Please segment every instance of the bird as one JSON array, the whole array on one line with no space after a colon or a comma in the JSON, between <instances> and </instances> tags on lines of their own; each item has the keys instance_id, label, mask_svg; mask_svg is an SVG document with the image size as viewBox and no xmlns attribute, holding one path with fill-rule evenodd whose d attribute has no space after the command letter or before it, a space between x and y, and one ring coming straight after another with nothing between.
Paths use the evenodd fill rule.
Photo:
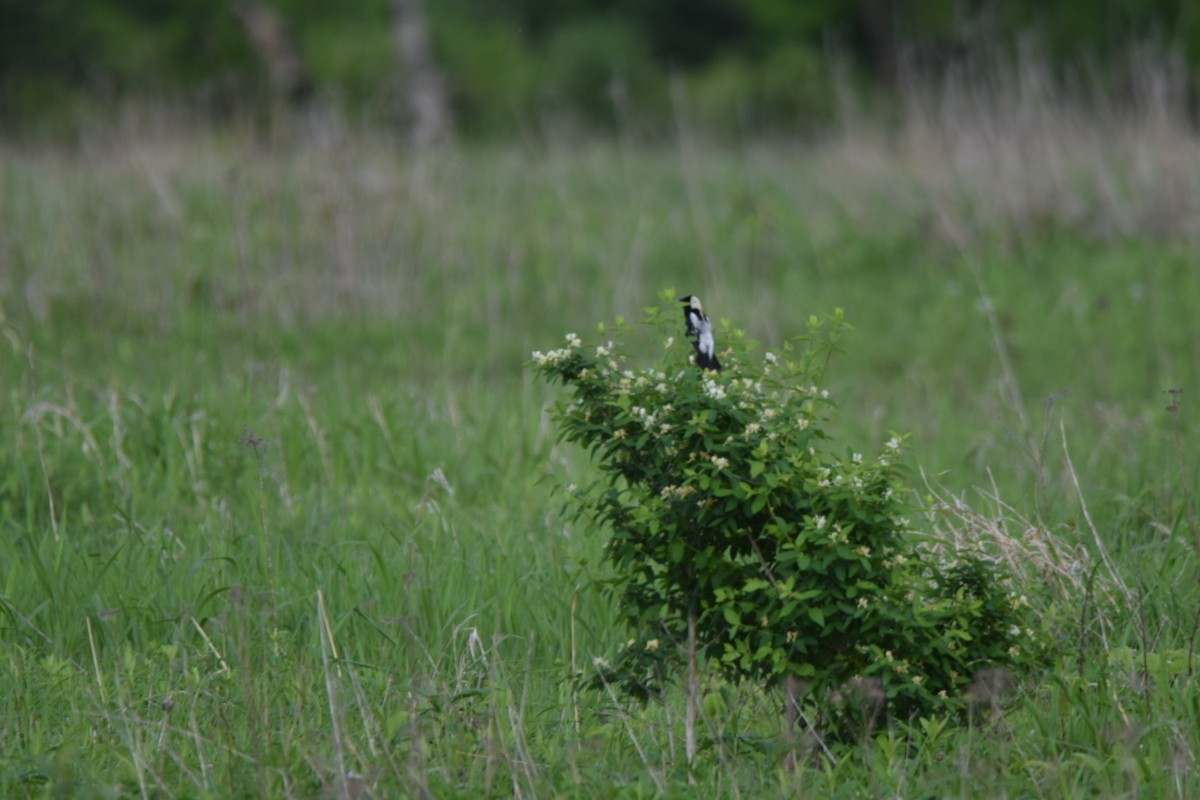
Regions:
<instances>
[{"instance_id":1,"label":"bird","mask_svg":"<svg viewBox=\"0 0 1200 800\"><path fill-rule=\"evenodd\" d=\"M720 371L721 367L715 353L715 345L711 323L703 311L699 298L693 295L688 295L679 299L684 304L683 313L687 328L687 336L692 339L696 352L696 364L703 369Z\"/></svg>"}]
</instances>

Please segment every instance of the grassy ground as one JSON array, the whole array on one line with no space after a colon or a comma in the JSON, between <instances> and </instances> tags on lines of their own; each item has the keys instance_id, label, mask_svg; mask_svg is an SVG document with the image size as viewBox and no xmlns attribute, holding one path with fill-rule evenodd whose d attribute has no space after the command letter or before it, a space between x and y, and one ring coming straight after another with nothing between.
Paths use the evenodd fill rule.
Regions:
<instances>
[{"instance_id":1,"label":"grassy ground","mask_svg":"<svg viewBox=\"0 0 1200 800\"><path fill-rule=\"evenodd\" d=\"M810 149L617 148L459 150L414 157L364 137L318 146L187 135L90 144L73 153L0 149L0 795L17 797L446 796L1078 796L1192 797L1200 793L1200 697L1192 674L1200 596L1197 590L1200 340L1193 309L1200 287L1191 217L1200 193L1200 146L1170 128L1122 129L1103 141L1063 124L1052 139L989 141L991 128L910 130L886 143L855 136ZM870 740L785 769L777 698L753 687L710 687L702 761L689 780L680 742L682 703L641 709L573 690L568 676L624 638L598 588L600 534L559 518L558 486L587 474L586 458L556 442L541 409L554 394L529 378L527 355L619 314L635 320L664 286L701 295L710 311L770 346L802 332L807 315L844 307L856 330L831 373L840 435L859 450L910 430L917 496L933 501L925 524L965 537L987 529L1030 547L1053 542L1060 562L1023 570L1023 589L1058 616L1063 662L1022 684L1002 717L953 727L938 719L896 725Z\"/></svg>"}]
</instances>

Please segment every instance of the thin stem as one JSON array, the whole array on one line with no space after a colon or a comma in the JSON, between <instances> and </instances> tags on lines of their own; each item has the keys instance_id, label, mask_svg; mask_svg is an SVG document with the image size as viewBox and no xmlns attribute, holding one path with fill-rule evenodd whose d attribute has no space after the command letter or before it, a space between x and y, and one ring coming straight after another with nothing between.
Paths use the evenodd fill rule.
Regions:
<instances>
[{"instance_id":1,"label":"thin stem","mask_svg":"<svg viewBox=\"0 0 1200 800\"><path fill-rule=\"evenodd\" d=\"M688 614L688 639L687 646L688 674L686 688L685 749L689 770L694 767L697 753L697 745L696 728L698 717L698 704L697 649L697 614L693 605Z\"/></svg>"}]
</instances>

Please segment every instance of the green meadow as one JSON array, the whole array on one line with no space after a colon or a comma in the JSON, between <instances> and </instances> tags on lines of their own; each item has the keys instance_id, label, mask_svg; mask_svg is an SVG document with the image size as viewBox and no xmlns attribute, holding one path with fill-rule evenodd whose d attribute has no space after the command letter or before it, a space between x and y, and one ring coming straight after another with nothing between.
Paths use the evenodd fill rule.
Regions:
<instances>
[{"instance_id":1,"label":"green meadow","mask_svg":"<svg viewBox=\"0 0 1200 800\"><path fill-rule=\"evenodd\" d=\"M1200 695L1194 672L1200 616L1200 338L1196 211L1200 206L1200 144L1167 124L1095 129L1065 122L1030 131L940 125L883 135L849 131L823 143L717 146L687 137L672 145L533 143L412 153L362 134L298 141L187 131L97 135L70 147L0 147L0 796L37 798L414 797L1200 797ZM1021 678L969 720L895 720L862 743L804 741L798 758L786 754L779 696L765 688L706 682L700 759L690 772L682 750L682 695L643 708L572 681L626 638L601 587L603 532L562 515L563 487L593 475L586 455L558 441L545 410L558 394L533 378L528 359L574 333L596 343L598 322L640 319L665 288L701 296L716 325L742 329L767 350L803 333L808 317L843 309L854 329L829 371L839 445L873 452L895 432L907 434L915 526L1006 559L1061 650L1046 672ZM652 364L662 343L634 336Z\"/></svg>"}]
</instances>

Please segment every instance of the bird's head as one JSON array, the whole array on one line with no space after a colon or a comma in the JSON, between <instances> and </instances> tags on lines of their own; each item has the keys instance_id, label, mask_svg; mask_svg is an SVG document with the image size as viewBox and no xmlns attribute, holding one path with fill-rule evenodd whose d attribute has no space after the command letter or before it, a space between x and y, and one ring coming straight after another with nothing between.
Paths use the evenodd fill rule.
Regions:
<instances>
[{"instance_id":1,"label":"bird's head","mask_svg":"<svg viewBox=\"0 0 1200 800\"><path fill-rule=\"evenodd\" d=\"M681 298L679 301L690 308L699 311L701 310L701 303L699 298L693 295L688 295Z\"/></svg>"}]
</instances>

